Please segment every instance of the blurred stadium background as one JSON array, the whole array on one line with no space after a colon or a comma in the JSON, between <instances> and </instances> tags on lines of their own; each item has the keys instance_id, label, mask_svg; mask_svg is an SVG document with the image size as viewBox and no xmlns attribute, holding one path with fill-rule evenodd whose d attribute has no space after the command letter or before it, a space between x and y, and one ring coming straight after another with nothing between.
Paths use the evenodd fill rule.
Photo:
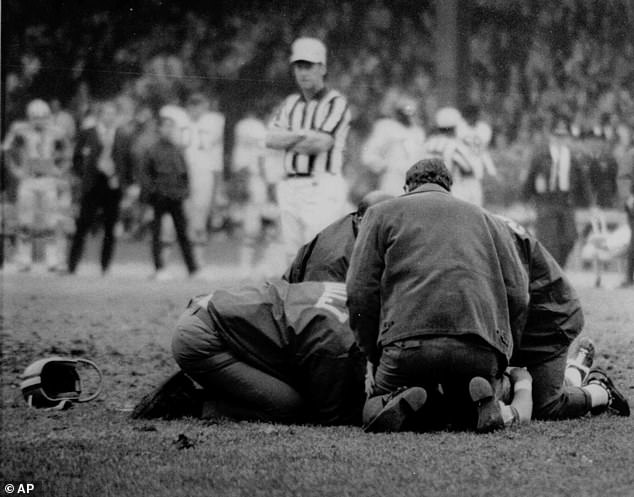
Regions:
<instances>
[{"instance_id":1,"label":"blurred stadium background","mask_svg":"<svg viewBox=\"0 0 634 497\"><path fill-rule=\"evenodd\" d=\"M360 149L374 122L380 115L384 96L393 88L416 98L420 123L429 132L437 109L447 104L460 108L475 102L492 129L491 154L498 168L498 176L485 178L485 206L511 213L517 220L530 222L531 215L517 202L532 147L543 138L554 114L566 114L578 129L602 129L601 147L610 147L623 169L629 167L634 110L634 3L630 0L563 0L555 3L542 0L410 0L298 1L228 0L173 2L153 0L62 2L8 0L2 4L2 122L3 136L11 122L24 116L25 105L32 99L58 100L80 123L96 101L115 99L125 120L140 104L154 106L181 101L195 90L212 96L212 108L225 114L225 179L231 184L232 126L250 111L266 119L294 86L288 65L288 49L294 37L305 35L324 39L329 51L328 84L344 93L350 101L353 117L345 165L353 203L376 185L377 179L360 161ZM618 222L623 222L622 194L610 200ZM584 153L595 144L578 139L577 152Z\"/></svg>"}]
</instances>

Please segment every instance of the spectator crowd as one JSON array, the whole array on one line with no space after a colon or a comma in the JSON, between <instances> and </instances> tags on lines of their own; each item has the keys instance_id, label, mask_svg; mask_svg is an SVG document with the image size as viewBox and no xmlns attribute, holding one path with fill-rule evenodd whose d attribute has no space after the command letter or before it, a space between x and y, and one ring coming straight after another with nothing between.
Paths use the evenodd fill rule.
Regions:
<instances>
[{"instance_id":1,"label":"spectator crowd","mask_svg":"<svg viewBox=\"0 0 634 497\"><path fill-rule=\"evenodd\" d=\"M468 83L470 104L460 109L442 108L433 79L432 18L428 13L404 13L375 1L360 12L350 1L328 9L300 29L327 41L330 51L327 84L347 97L352 118L343 167L353 203L369 191L381 187L396 195L401 174L421 154L438 153L439 136L478 160L470 166L456 162L453 175L466 178L478 185L473 202L493 208L511 209L518 199L534 201L534 171L535 152L547 148L554 130L565 143L581 179L572 183L569 201L574 208L592 208L591 217L602 217L596 212L631 205L634 110L634 44L627 32L627 18L610 7L601 12L580 2L566 1L544 8L534 15L521 10L507 15L534 19L530 34L490 16L476 19L470 42L472 75ZM146 71L109 100L94 100L84 84L64 107L58 98L32 100L3 135L3 192L5 248L11 248L20 267L29 267L28 239L43 239L48 264L52 269L74 272L81 260L83 241L99 221L105 230L100 267L107 274L118 236L141 237L146 227L152 234L152 252L158 278L162 278L165 256L176 238L179 242L190 274L206 263L205 250L213 230L240 225L245 233L241 264L245 269L254 266L256 241L278 217L274 187L283 176L279 154L264 146L266 127L281 100L280 88L268 86L242 102L230 101L227 88L206 86L204 80L197 81L196 88L184 89L188 61L184 51L205 40L199 18L181 21L200 27L189 31L175 55L149 57ZM224 64L217 64L212 75L229 82L254 60L269 35L264 26L287 26L276 11L267 11L256 20L248 16L232 19L239 28ZM288 71L288 45L275 43L263 78L276 81ZM6 92L11 101L37 69L30 55L22 70L8 74ZM46 160L54 165L54 181L40 171L28 148L47 147ZM346 44L345 29L351 25L362 26L364 44ZM170 152L160 149L161 143L177 151L166 167ZM129 46L121 51L121 58L134 56ZM29 201L47 215L23 207ZM164 221L162 212L170 213L172 221ZM55 208L50 208L55 190Z\"/></svg>"}]
</instances>

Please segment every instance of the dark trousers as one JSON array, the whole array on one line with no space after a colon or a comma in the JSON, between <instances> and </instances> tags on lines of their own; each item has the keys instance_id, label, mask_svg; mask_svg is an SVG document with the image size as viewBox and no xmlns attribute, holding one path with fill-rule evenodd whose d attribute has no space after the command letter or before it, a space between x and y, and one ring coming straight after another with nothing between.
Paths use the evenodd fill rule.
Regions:
<instances>
[{"instance_id":1,"label":"dark trousers","mask_svg":"<svg viewBox=\"0 0 634 497\"><path fill-rule=\"evenodd\" d=\"M436 413L434 417L421 421L420 429L436 428L438 415L455 428L461 429L473 427L477 419L477 413L469 394L469 381L476 376L484 377L497 389L501 389L501 380L506 364L505 358L477 336L459 336L457 337L436 337L399 341L384 347L375 376L376 387L373 396L386 394L404 386L419 386L427 389L428 401L424 410L427 414ZM442 390L442 396L437 394Z\"/></svg>"},{"instance_id":2,"label":"dark trousers","mask_svg":"<svg viewBox=\"0 0 634 497\"><path fill-rule=\"evenodd\" d=\"M179 244L182 252L185 263L190 274L197 270L197 266L194 258L190 241L187 234L187 222L184 213L183 204L182 200L177 200L165 197L155 196L151 202L154 212L154 218L152 222L152 252L155 266L158 271L164 266L161 255L161 240L162 216L168 213L171 215Z\"/></svg>"},{"instance_id":3,"label":"dark trousers","mask_svg":"<svg viewBox=\"0 0 634 497\"><path fill-rule=\"evenodd\" d=\"M565 349L558 354L536 365L527 368L532 377L533 399L533 419L551 420L568 419L582 417L590 411L591 401L589 394L579 387L565 386L564 381L568 350Z\"/></svg>"},{"instance_id":4,"label":"dark trousers","mask_svg":"<svg viewBox=\"0 0 634 497\"><path fill-rule=\"evenodd\" d=\"M244 420L256 420L274 422L296 422L302 417L303 401L301 396L294 388L284 381L248 364L237 357L230 350L209 319L204 320L196 314L208 312L194 304L180 317L172 343L172 350L175 360L182 370L207 390L210 394L209 402L217 415Z\"/></svg>"},{"instance_id":5,"label":"dark trousers","mask_svg":"<svg viewBox=\"0 0 634 497\"><path fill-rule=\"evenodd\" d=\"M631 234L630 239L629 248L626 255L626 269L625 282L630 283L634 283L634 212L628 212L628 220Z\"/></svg>"},{"instance_id":6,"label":"dark trousers","mask_svg":"<svg viewBox=\"0 0 634 497\"><path fill-rule=\"evenodd\" d=\"M570 253L574 247L577 237L576 221L573 207L564 203L547 202L537 204L536 213L536 234L537 238L551 254L562 268L564 267Z\"/></svg>"},{"instance_id":7,"label":"dark trousers","mask_svg":"<svg viewBox=\"0 0 634 497\"><path fill-rule=\"evenodd\" d=\"M76 222L76 228L72 242L68 260L68 268L71 273L75 271L82 255L86 236L95 222L99 211L102 211L104 234L101 255L101 265L102 271L106 271L110 265L114 251L116 240L114 233L115 226L119 216L119 207L122 195L120 189L111 189L105 176L100 175L94 187L82 196L79 216Z\"/></svg>"}]
</instances>

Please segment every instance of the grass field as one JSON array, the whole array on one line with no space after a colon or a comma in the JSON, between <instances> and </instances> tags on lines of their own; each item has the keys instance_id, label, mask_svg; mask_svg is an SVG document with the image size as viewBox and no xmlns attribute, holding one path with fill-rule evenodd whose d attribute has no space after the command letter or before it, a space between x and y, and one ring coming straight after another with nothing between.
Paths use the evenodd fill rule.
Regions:
<instances>
[{"instance_id":1,"label":"grass field","mask_svg":"<svg viewBox=\"0 0 634 497\"><path fill-rule=\"evenodd\" d=\"M230 270L207 282L186 281L157 284L120 266L111 278L95 278L89 270L77 277L55 277L44 274L2 275L2 454L0 478L3 484L34 483L30 495L43 496L367 496L634 496L634 419L605 415L564 422L539 422L517 429L486 435L454 433L371 435L355 427L332 428L192 420L166 421L130 421L128 411L140 396L176 368L168 351L173 324L190 297L229 283ZM597 362L606 366L617 384L634 401L634 290L591 289L589 275L578 275L579 289L586 311L586 331L595 341L599 351ZM28 410L17 387L20 374L31 361L51 355L86 357L98 362L105 374L105 392L96 402L78 405L67 411Z\"/></svg>"}]
</instances>

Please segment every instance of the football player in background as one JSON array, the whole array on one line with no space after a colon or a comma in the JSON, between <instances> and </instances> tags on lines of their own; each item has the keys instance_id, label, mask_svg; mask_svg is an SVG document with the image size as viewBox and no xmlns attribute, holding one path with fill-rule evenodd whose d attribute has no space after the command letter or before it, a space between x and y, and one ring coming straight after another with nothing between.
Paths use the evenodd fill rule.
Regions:
<instances>
[{"instance_id":1,"label":"football player in background","mask_svg":"<svg viewBox=\"0 0 634 497\"><path fill-rule=\"evenodd\" d=\"M401 195L403 191L403 179L408 168L422 157L425 138L425 133L422 127L417 122L417 108L414 100L393 90L387 92L383 106L383 117L376 121L362 151L361 162L375 174L379 175L378 189L394 196Z\"/></svg>"},{"instance_id":2,"label":"football player in background","mask_svg":"<svg viewBox=\"0 0 634 497\"><path fill-rule=\"evenodd\" d=\"M225 118L221 113L210 110L210 100L201 93L194 93L187 98L186 107L189 120L182 129L182 142L185 152L185 159L188 167L191 189L186 205L190 230L190 237L193 243L194 253L199 265L204 265L204 248L208 241L208 229L215 192L219 192L219 183L223 170L223 147Z\"/></svg>"},{"instance_id":3,"label":"football player in background","mask_svg":"<svg viewBox=\"0 0 634 497\"><path fill-rule=\"evenodd\" d=\"M464 122L462 116L458 110L452 107L445 107L438 110L435 117L436 128L428 137L424 145L424 151L427 156L437 157L443 159L453 178L452 195L457 198L482 206L483 201L481 181L484 174L484 167L481 159L468 144L458 137L458 129Z\"/></svg>"},{"instance_id":4,"label":"football player in background","mask_svg":"<svg viewBox=\"0 0 634 497\"><path fill-rule=\"evenodd\" d=\"M20 271L27 271L31 269L36 242L40 239L43 243L45 264L49 270L55 271L61 268L66 246L66 235L60 224L62 216L59 193L70 189L65 186L68 181L67 173L70 166L71 147L65 131L51 123L51 111L49 105L41 99L35 99L28 104L26 110L27 120L14 122L7 133L3 145L3 153L8 173L18 181L16 202L18 221L15 260Z\"/></svg>"},{"instance_id":5,"label":"football player in background","mask_svg":"<svg viewBox=\"0 0 634 497\"><path fill-rule=\"evenodd\" d=\"M239 207L239 216L243 232L243 239L239 257L240 270L245 275L253 271L256 265L256 253L258 241L263 232L263 217L268 205L268 196L265 166L267 151L264 143L266 134L266 127L263 121L252 115L248 115L237 123L234 129L234 146L232 155L233 195L233 200Z\"/></svg>"}]
</instances>

